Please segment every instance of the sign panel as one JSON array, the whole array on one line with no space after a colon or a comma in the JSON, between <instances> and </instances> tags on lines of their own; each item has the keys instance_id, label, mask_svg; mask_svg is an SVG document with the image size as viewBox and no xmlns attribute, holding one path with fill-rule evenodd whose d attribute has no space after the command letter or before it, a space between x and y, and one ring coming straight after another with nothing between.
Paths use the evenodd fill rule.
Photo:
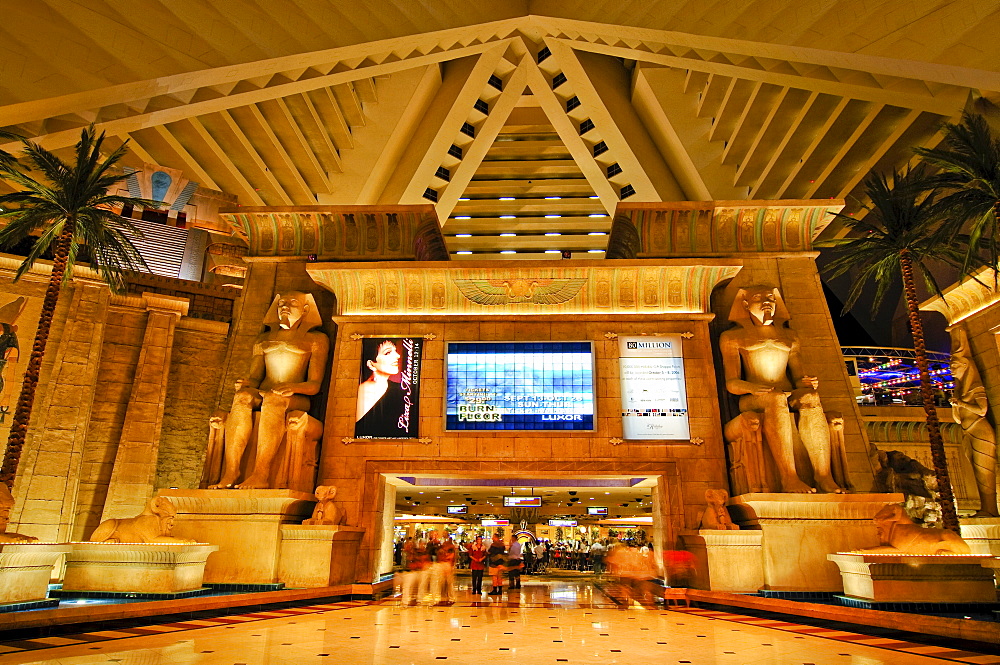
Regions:
<instances>
[{"instance_id":1,"label":"sign panel","mask_svg":"<svg viewBox=\"0 0 1000 665\"><path fill-rule=\"evenodd\" d=\"M624 438L634 440L664 439L681 440L690 438L682 348L682 340L679 334L653 337L647 336L619 336L619 347L623 429Z\"/></svg>"},{"instance_id":2,"label":"sign panel","mask_svg":"<svg viewBox=\"0 0 1000 665\"><path fill-rule=\"evenodd\" d=\"M451 342L447 348L447 381L446 430L593 430L595 411L592 344L588 342Z\"/></svg>"},{"instance_id":3,"label":"sign panel","mask_svg":"<svg viewBox=\"0 0 1000 665\"><path fill-rule=\"evenodd\" d=\"M588 515L608 515L608 507L603 507L591 506L587 508L588 512Z\"/></svg>"},{"instance_id":4,"label":"sign panel","mask_svg":"<svg viewBox=\"0 0 1000 665\"><path fill-rule=\"evenodd\" d=\"M361 371L357 402L355 438L390 439L418 439L420 369L422 353L423 338L363 338L362 343Z\"/></svg>"},{"instance_id":5,"label":"sign panel","mask_svg":"<svg viewBox=\"0 0 1000 665\"><path fill-rule=\"evenodd\" d=\"M540 507L542 504L540 496L504 496L504 507Z\"/></svg>"},{"instance_id":6,"label":"sign panel","mask_svg":"<svg viewBox=\"0 0 1000 665\"><path fill-rule=\"evenodd\" d=\"M503 519L485 519L481 521L481 526L485 527L508 526L509 524L509 520Z\"/></svg>"},{"instance_id":7,"label":"sign panel","mask_svg":"<svg viewBox=\"0 0 1000 665\"><path fill-rule=\"evenodd\" d=\"M447 510L448 514L465 514L469 511L467 505L448 505Z\"/></svg>"},{"instance_id":8,"label":"sign panel","mask_svg":"<svg viewBox=\"0 0 1000 665\"><path fill-rule=\"evenodd\" d=\"M548 525L554 527L574 527L578 526L578 520L554 519L548 520Z\"/></svg>"}]
</instances>

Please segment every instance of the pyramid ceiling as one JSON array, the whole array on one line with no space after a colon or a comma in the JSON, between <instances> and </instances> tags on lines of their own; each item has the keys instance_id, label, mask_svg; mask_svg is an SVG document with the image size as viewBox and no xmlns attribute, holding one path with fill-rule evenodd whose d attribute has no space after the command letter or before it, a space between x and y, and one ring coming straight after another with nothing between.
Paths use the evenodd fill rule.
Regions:
<instances>
[{"instance_id":1,"label":"pyramid ceiling","mask_svg":"<svg viewBox=\"0 0 1000 665\"><path fill-rule=\"evenodd\" d=\"M92 122L132 148L130 165L153 164L178 169L201 186L234 195L245 206L434 202L454 256L530 258L602 251L617 201L718 200L784 198L850 198L868 170L909 161L912 146L936 144L940 124L970 107L990 109L1000 90L999 14L993 3L819 1L673 2L534 0L527 2L468 3L464 1L340 3L301 0L111 1L36 0L29 3L5 3L0 33L0 124L56 150L73 145L81 127Z\"/></svg>"}]
</instances>

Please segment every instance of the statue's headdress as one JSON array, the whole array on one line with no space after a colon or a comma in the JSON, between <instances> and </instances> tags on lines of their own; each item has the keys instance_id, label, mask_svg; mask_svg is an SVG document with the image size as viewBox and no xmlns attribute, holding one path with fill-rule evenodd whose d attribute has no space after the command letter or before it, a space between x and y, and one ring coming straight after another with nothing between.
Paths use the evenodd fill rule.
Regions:
<instances>
[{"instance_id":1,"label":"statue's headdress","mask_svg":"<svg viewBox=\"0 0 1000 665\"><path fill-rule=\"evenodd\" d=\"M791 318L778 288L764 285L754 285L740 288L737 292L730 309L729 320L744 327L753 325L750 314L744 303L754 292L765 291L773 292L774 297L774 311L772 319L772 325L780 327Z\"/></svg>"},{"instance_id":2,"label":"statue's headdress","mask_svg":"<svg viewBox=\"0 0 1000 665\"><path fill-rule=\"evenodd\" d=\"M277 292L264 319L264 324L268 326L273 330L280 322L278 311L278 301L284 296L289 296L293 294L297 294L301 296L304 301L308 306L299 323L300 328L307 331L322 325L322 320L320 316L316 302L312 294L295 291L289 291L283 294Z\"/></svg>"},{"instance_id":3,"label":"statue's headdress","mask_svg":"<svg viewBox=\"0 0 1000 665\"><path fill-rule=\"evenodd\" d=\"M25 308L27 302L25 297L21 296L1 307L0 308L0 323L10 324L14 324Z\"/></svg>"}]
</instances>

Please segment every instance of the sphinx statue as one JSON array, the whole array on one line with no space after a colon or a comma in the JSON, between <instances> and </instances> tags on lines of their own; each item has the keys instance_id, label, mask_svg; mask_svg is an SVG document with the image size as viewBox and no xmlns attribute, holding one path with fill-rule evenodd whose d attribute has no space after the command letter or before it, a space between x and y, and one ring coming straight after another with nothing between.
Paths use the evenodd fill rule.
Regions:
<instances>
[{"instance_id":1,"label":"sphinx statue","mask_svg":"<svg viewBox=\"0 0 1000 665\"><path fill-rule=\"evenodd\" d=\"M971 548L957 533L941 528L927 528L916 525L907 514L903 506L896 504L888 504L873 517L880 543L879 547L861 550L862 552L924 555L947 554L971 554Z\"/></svg>"},{"instance_id":2,"label":"sphinx statue","mask_svg":"<svg viewBox=\"0 0 1000 665\"><path fill-rule=\"evenodd\" d=\"M95 530L90 538L90 542L148 544L189 544L197 541L175 538L171 536L176 514L176 510L171 502L165 497L153 497L148 503L146 508L140 515L130 518L109 519L101 523Z\"/></svg>"},{"instance_id":3,"label":"sphinx statue","mask_svg":"<svg viewBox=\"0 0 1000 665\"><path fill-rule=\"evenodd\" d=\"M739 397L740 413L753 412L760 415L763 439L774 461L781 492L845 492L832 476L831 441L829 426L818 394L818 378L805 374L802 366L798 334L786 325L789 316L776 287L754 286L738 290L728 318L736 325L720 335L720 347L727 391ZM810 487L799 475L795 458L795 447L800 440L807 453L816 487Z\"/></svg>"},{"instance_id":4,"label":"sphinx statue","mask_svg":"<svg viewBox=\"0 0 1000 665\"><path fill-rule=\"evenodd\" d=\"M13 508L15 501L5 483L0 483L0 544L9 543L20 543L37 541L37 538L11 532L7 532L7 528L11 509Z\"/></svg>"},{"instance_id":5,"label":"sphinx statue","mask_svg":"<svg viewBox=\"0 0 1000 665\"><path fill-rule=\"evenodd\" d=\"M999 517L996 482L997 466L997 451L995 430L989 419L987 394L974 362L966 330L961 326L955 326L950 329L952 340L951 368L955 387L951 401L953 417L962 429L962 450L971 461L980 500L980 508L972 517Z\"/></svg>"},{"instance_id":6,"label":"sphinx statue","mask_svg":"<svg viewBox=\"0 0 1000 665\"><path fill-rule=\"evenodd\" d=\"M325 370L329 346L328 336L316 328L322 324L313 296L298 292L288 292L275 296L263 323L270 328L255 339L248 377L237 381L232 411L215 413L209 423L209 447L202 485L214 489L241 489L286 488L311 493L315 482L319 444L324 424L308 414L310 398L320 391Z\"/></svg>"}]
</instances>

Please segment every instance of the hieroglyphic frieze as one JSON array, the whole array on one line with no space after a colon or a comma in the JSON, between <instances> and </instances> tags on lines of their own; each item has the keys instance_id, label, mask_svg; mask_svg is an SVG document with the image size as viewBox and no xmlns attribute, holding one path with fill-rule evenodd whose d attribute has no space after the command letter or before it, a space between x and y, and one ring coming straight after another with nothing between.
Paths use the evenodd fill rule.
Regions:
<instances>
[{"instance_id":1,"label":"hieroglyphic frieze","mask_svg":"<svg viewBox=\"0 0 1000 665\"><path fill-rule=\"evenodd\" d=\"M433 206L427 205L398 206L314 206L292 207L245 207L220 211L220 217L227 221L248 244L250 257L270 257L315 256L320 260L448 260Z\"/></svg>"},{"instance_id":2,"label":"hieroglyphic frieze","mask_svg":"<svg viewBox=\"0 0 1000 665\"><path fill-rule=\"evenodd\" d=\"M502 266L494 262L450 264L432 263L393 264L377 263L316 263L308 265L307 270L314 280L337 295L339 315L407 314L411 315L553 313L565 314L586 313L617 314L703 313L708 311L710 293L718 283L735 275L743 264L738 260L702 259L698 260L670 260L656 263L588 261L569 266L544 262L529 266L522 264Z\"/></svg>"},{"instance_id":3,"label":"hieroglyphic frieze","mask_svg":"<svg viewBox=\"0 0 1000 665\"><path fill-rule=\"evenodd\" d=\"M843 209L843 200L822 201L759 201L651 203L619 204L608 248L608 258L644 258L762 252L797 252L810 250L813 239L823 230L832 219L831 214Z\"/></svg>"}]
</instances>

